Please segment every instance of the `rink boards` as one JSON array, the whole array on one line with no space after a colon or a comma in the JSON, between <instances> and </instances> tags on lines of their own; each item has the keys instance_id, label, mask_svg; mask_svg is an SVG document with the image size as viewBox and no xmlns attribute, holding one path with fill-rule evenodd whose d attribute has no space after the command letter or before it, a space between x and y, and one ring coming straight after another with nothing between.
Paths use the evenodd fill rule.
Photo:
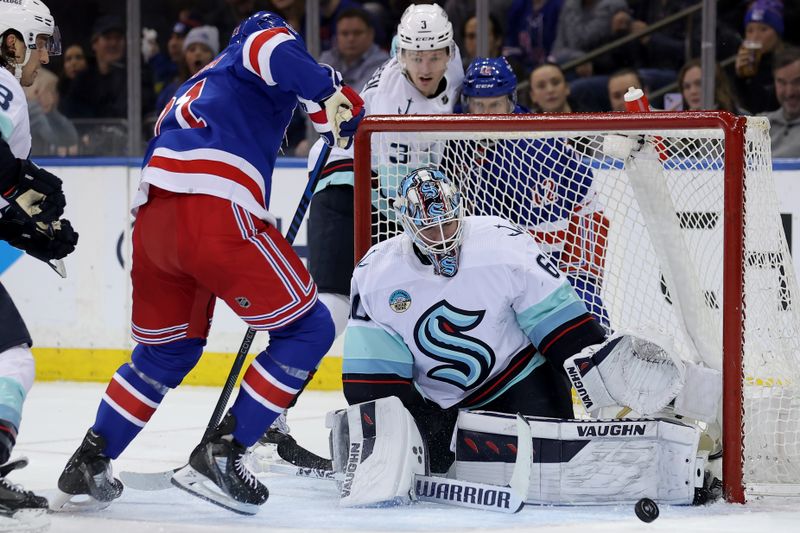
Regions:
<instances>
[{"instance_id":1,"label":"rink boards","mask_svg":"<svg viewBox=\"0 0 800 533\"><path fill-rule=\"evenodd\" d=\"M10 292L23 315L34 339L37 362L37 380L105 381L122 362L126 361L133 346L129 329L131 287L128 271L130 251L130 217L128 209L139 178L139 161L115 159L40 160L42 165L62 178L68 202L66 214L80 234L79 248L66 261L68 279L62 280L44 264L0 242L0 280ZM244 324L222 303L218 302L205 357L185 382L201 385L221 385L227 374L233 354L238 348L245 330ZM792 250L797 249L800 232L800 160L776 161L774 173L784 227ZM290 219L304 189L307 174L305 160L286 158L279 160L273 179L271 210L281 222ZM342 340L333 346L310 388L334 390L341 387L340 375ZM295 248L301 257L306 257L306 232L304 223L295 241ZM252 350L262 350L267 341L266 334L258 334ZM793 260L797 272L800 259L796 253Z\"/></svg>"}]
</instances>

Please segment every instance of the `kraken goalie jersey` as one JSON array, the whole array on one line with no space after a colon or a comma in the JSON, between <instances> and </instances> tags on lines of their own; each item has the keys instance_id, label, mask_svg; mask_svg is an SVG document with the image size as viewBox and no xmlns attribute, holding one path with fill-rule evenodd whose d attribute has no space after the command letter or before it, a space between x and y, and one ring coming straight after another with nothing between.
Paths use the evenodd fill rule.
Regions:
<instances>
[{"instance_id":1,"label":"kraken goalie jersey","mask_svg":"<svg viewBox=\"0 0 800 533\"><path fill-rule=\"evenodd\" d=\"M404 233L372 247L355 269L351 289L351 314L345 338L343 382L370 383L413 382L424 396L444 408L452 406L478 407L492 400L544 363L563 342L564 334L594 320L563 274L554 266L528 233L501 217L464 217L465 229L458 274L451 278L435 275L432 268L415 250L410 239ZM559 353L554 362L559 365L568 354Z\"/></svg>"}]
</instances>

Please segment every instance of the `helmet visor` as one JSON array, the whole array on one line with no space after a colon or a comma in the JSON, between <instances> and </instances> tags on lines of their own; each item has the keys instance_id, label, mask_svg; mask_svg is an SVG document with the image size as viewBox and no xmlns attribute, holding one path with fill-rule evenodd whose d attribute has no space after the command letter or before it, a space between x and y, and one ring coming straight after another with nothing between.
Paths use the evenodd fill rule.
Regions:
<instances>
[{"instance_id":1,"label":"helmet visor","mask_svg":"<svg viewBox=\"0 0 800 533\"><path fill-rule=\"evenodd\" d=\"M55 26L52 35L42 34L37 34L35 44L37 49L41 50L43 49L47 50L49 56L56 56L61 55L62 51L61 38L60 32L57 26Z\"/></svg>"}]
</instances>

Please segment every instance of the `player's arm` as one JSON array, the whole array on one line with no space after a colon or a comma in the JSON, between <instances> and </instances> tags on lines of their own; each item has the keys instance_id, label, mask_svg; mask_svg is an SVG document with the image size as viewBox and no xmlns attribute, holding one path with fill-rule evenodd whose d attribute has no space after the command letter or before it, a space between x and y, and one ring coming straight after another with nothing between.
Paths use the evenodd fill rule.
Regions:
<instances>
[{"instance_id":1,"label":"player's arm","mask_svg":"<svg viewBox=\"0 0 800 533\"><path fill-rule=\"evenodd\" d=\"M577 295L567 279L552 262L549 256L540 250L528 232L524 232L513 238L520 239L520 254L524 253L521 264L514 268L515 297L512 303L520 327L540 353L550 360L556 367L561 368L565 360L586 347L602 342L605 338L605 331L589 312L581 298Z\"/></svg>"},{"instance_id":2,"label":"player's arm","mask_svg":"<svg viewBox=\"0 0 800 533\"><path fill-rule=\"evenodd\" d=\"M308 114L316 131L332 146L349 147L358 123L364 115L363 101L355 90L342 84L340 74L330 66L319 64L308 52L300 41L286 28L273 28L257 32L248 37L243 47L243 62L246 69L260 77L269 86L277 86L282 90L296 94L300 103Z\"/></svg>"},{"instance_id":3,"label":"player's arm","mask_svg":"<svg viewBox=\"0 0 800 533\"><path fill-rule=\"evenodd\" d=\"M354 278L351 294L351 314L345 334L343 368L343 390L348 403L355 404L396 395L408 407L412 406L424 401L415 388L412 381L413 372L413 356L401 337L395 333L390 332L372 319L358 292L357 282Z\"/></svg>"}]
</instances>

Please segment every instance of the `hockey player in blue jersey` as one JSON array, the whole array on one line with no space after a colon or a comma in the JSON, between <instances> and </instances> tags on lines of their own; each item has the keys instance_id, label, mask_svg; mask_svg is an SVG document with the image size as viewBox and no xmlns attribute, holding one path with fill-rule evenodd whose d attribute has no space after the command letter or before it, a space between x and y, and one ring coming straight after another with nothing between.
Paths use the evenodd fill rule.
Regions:
<instances>
[{"instance_id":1,"label":"hockey player in blue jersey","mask_svg":"<svg viewBox=\"0 0 800 533\"><path fill-rule=\"evenodd\" d=\"M601 299L601 290L608 222L603 215L593 187L593 172L564 140L552 137L540 139L498 140L472 146L470 141L453 141L445 152L442 167L461 180L474 180L476 185L462 188L475 214L502 216L526 228L552 257L601 324L608 327L608 316ZM506 58L477 58L471 62L465 74L462 91L462 112L480 114L529 113L527 109L516 103L516 78Z\"/></svg>"},{"instance_id":2,"label":"hockey player in blue jersey","mask_svg":"<svg viewBox=\"0 0 800 533\"><path fill-rule=\"evenodd\" d=\"M243 21L234 32L228 47L202 70L182 85L161 113L145 157L138 194L133 205L137 217L133 235L133 282L132 336L137 344L128 362L116 371L100 404L95 421L57 481L61 494L57 506L69 509L76 495L100 508L121 495L123 485L113 478L111 464L151 418L167 391L178 386L200 358L208 334L216 298L220 298L253 329L270 331L270 347L259 354L244 374L238 396L218 427L207 434L191 454L188 466L172 476L175 486L238 513L254 514L269 494L243 462L244 454L297 395L333 341L334 327L328 310L317 298L316 285L289 243L278 233L270 210L271 176L284 132L299 101L324 141L347 149L363 114L363 102L355 91L340 84L339 74L311 58L300 35L283 18L262 11Z\"/></svg>"}]
</instances>

